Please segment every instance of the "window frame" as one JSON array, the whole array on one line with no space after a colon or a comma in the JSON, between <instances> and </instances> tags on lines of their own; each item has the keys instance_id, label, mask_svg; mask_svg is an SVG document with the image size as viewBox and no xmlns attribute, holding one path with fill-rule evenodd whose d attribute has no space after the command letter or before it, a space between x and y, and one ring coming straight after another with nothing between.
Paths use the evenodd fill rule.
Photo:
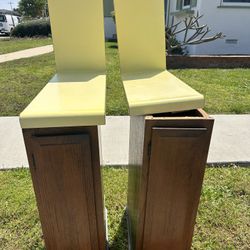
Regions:
<instances>
[{"instance_id":1,"label":"window frame","mask_svg":"<svg viewBox=\"0 0 250 250\"><path fill-rule=\"evenodd\" d=\"M191 7L191 0L189 0L189 5L184 5L185 1L186 0L182 0L182 9L190 9Z\"/></svg>"}]
</instances>

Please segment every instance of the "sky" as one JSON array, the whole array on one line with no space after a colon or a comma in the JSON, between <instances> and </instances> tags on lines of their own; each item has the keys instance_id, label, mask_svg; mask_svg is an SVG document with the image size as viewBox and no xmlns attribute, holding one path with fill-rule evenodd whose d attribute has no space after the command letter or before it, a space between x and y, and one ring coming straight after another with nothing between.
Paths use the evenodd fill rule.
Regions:
<instances>
[{"instance_id":1,"label":"sky","mask_svg":"<svg viewBox=\"0 0 250 250\"><path fill-rule=\"evenodd\" d=\"M15 8L17 7L19 0L0 0L0 9L6 9L10 10L10 6L9 2L12 2L12 7Z\"/></svg>"}]
</instances>

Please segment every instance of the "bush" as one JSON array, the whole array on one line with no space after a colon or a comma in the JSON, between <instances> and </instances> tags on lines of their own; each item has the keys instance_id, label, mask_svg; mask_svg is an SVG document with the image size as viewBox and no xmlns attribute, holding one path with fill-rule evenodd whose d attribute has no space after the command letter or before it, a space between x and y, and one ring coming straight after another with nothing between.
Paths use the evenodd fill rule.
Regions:
<instances>
[{"instance_id":1,"label":"bush","mask_svg":"<svg viewBox=\"0 0 250 250\"><path fill-rule=\"evenodd\" d=\"M177 40L175 36L172 36L171 31L171 29L167 28L165 30L166 47L167 53L168 55L172 54L179 55L183 55L187 54L187 50L186 52L185 48L183 48L180 46L180 42ZM172 49L169 47L171 46L169 45L174 46L178 45L179 47ZM170 39L168 38L171 37Z\"/></svg>"},{"instance_id":2,"label":"bush","mask_svg":"<svg viewBox=\"0 0 250 250\"><path fill-rule=\"evenodd\" d=\"M38 20L34 20L21 23L16 26L13 30L11 34L12 36L17 37L28 37L47 36L51 36L51 28L49 19L40 19Z\"/></svg>"}]
</instances>

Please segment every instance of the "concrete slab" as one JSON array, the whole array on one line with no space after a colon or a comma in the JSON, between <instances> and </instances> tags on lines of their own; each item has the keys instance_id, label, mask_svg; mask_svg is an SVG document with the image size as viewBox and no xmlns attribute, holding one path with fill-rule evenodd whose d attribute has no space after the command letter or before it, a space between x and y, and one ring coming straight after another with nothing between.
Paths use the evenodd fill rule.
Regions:
<instances>
[{"instance_id":1,"label":"concrete slab","mask_svg":"<svg viewBox=\"0 0 250 250\"><path fill-rule=\"evenodd\" d=\"M101 127L102 152L103 160L104 165L128 165L128 156L129 140L129 136L130 116L110 116L106 118L106 125L102 126Z\"/></svg>"},{"instance_id":2,"label":"concrete slab","mask_svg":"<svg viewBox=\"0 0 250 250\"><path fill-rule=\"evenodd\" d=\"M250 115L214 115L215 123L208 160L208 164L249 164L250 167ZM129 133L129 124L130 118L127 116L109 116L107 118L106 125L100 127L101 132L102 148L103 161L104 165L128 165ZM0 117L0 169L5 169L23 167L27 167L28 163L26 155L25 148L19 123L18 117Z\"/></svg>"},{"instance_id":3,"label":"concrete slab","mask_svg":"<svg viewBox=\"0 0 250 250\"><path fill-rule=\"evenodd\" d=\"M21 128L19 124L19 118L17 117L1 117L0 120L0 169L16 168L21 167L26 167L28 166L28 162L25 149Z\"/></svg>"},{"instance_id":4,"label":"concrete slab","mask_svg":"<svg viewBox=\"0 0 250 250\"><path fill-rule=\"evenodd\" d=\"M5 54L1 55L0 56L0 63L2 63L10 61L19 59L32 57L44 54L49 53L53 51L53 45L48 45L44 46L28 49L15 52Z\"/></svg>"},{"instance_id":5,"label":"concrete slab","mask_svg":"<svg viewBox=\"0 0 250 250\"><path fill-rule=\"evenodd\" d=\"M211 143L208 159L208 164L220 164L229 163L238 164L236 163L245 164L250 164L250 115L211 115L215 120L214 128Z\"/></svg>"}]
</instances>

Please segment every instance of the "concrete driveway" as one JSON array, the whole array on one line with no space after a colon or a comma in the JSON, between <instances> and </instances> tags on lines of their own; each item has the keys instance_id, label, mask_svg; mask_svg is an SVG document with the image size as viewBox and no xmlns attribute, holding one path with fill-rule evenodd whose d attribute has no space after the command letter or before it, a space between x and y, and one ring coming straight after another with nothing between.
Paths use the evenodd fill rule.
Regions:
<instances>
[{"instance_id":1,"label":"concrete driveway","mask_svg":"<svg viewBox=\"0 0 250 250\"><path fill-rule=\"evenodd\" d=\"M215 123L209 154L208 161L209 164L221 165L226 164L240 164L250 166L250 129L250 115L214 115ZM106 116L106 125L101 127L101 133L103 164L106 165L128 165L129 139L129 131L130 117L126 116ZM22 135L18 117L0 117L0 169L4 169L22 167L28 167L28 163L27 159Z\"/></svg>"}]
</instances>

